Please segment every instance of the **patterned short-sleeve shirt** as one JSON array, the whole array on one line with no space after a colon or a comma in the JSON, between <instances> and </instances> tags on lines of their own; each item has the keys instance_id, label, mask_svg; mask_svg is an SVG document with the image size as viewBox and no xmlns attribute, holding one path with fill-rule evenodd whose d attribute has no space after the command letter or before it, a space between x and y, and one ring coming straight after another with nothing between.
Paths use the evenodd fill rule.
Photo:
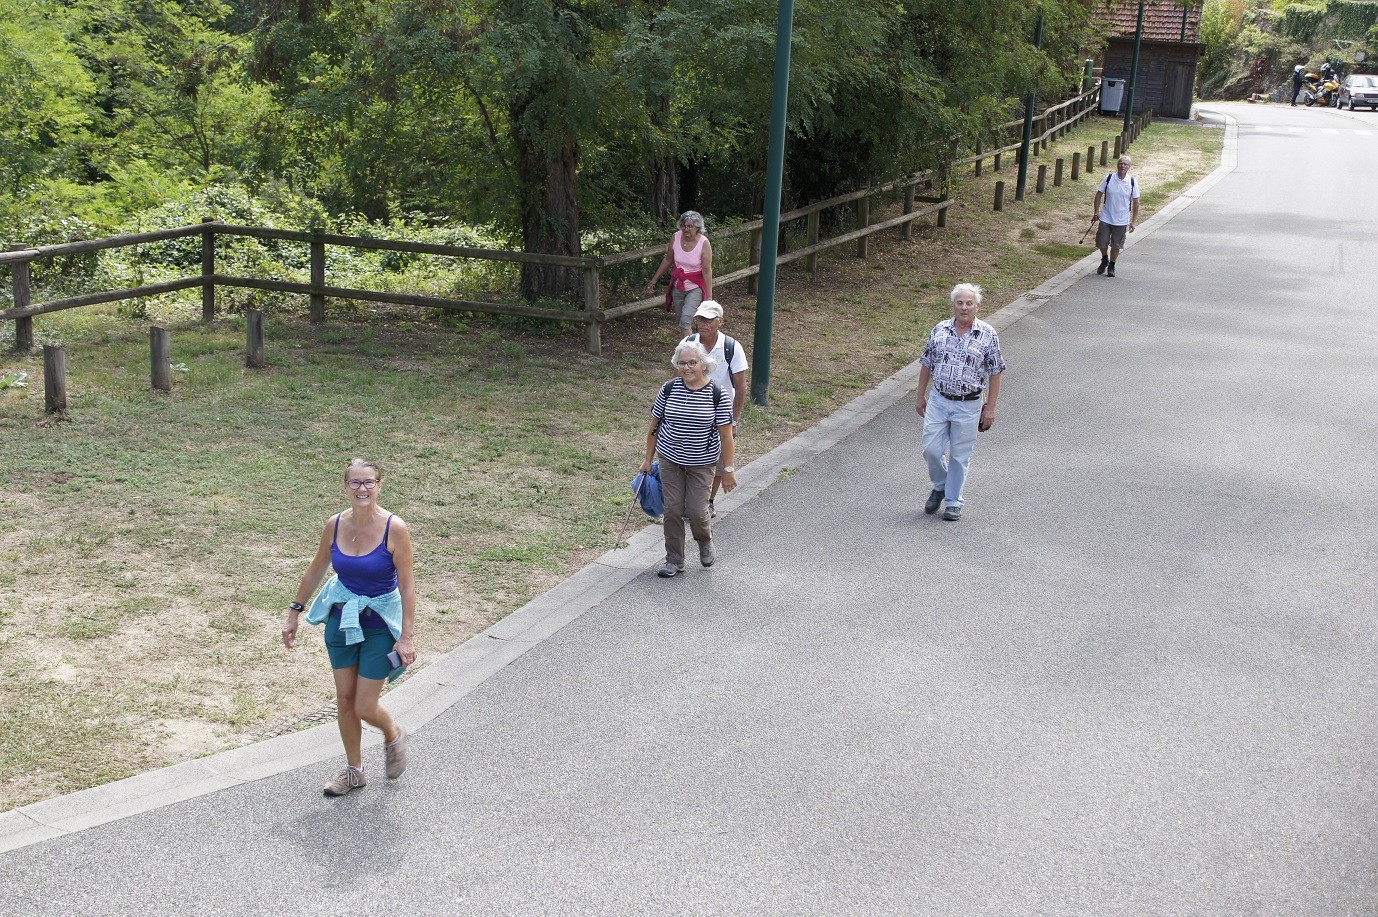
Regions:
<instances>
[{"instance_id":1,"label":"patterned short-sleeve shirt","mask_svg":"<svg viewBox=\"0 0 1378 917\"><path fill-rule=\"evenodd\" d=\"M952 396L964 396L984 389L988 378L1004 371L1006 366L1001 350L998 335L993 327L977 318L966 334L957 334L954 319L947 319L934 327L919 362L931 371L936 389L942 394Z\"/></svg>"}]
</instances>

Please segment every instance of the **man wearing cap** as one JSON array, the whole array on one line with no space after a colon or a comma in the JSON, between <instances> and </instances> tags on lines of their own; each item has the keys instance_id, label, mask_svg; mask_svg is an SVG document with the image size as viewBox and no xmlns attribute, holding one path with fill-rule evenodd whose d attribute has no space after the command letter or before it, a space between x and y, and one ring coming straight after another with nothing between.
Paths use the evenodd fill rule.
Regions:
<instances>
[{"instance_id":1,"label":"man wearing cap","mask_svg":"<svg viewBox=\"0 0 1378 917\"><path fill-rule=\"evenodd\" d=\"M965 282L954 287L950 295L954 316L934 326L922 355L916 410L924 417L922 445L933 488L924 506L925 514L934 514L946 499L943 520L959 521L964 504L963 488L978 431L987 430L994 424L1002 374L1006 367L995 328L976 318L982 296L981 287ZM933 384L930 398L929 383Z\"/></svg>"},{"instance_id":2,"label":"man wearing cap","mask_svg":"<svg viewBox=\"0 0 1378 917\"><path fill-rule=\"evenodd\" d=\"M715 300L706 300L699 305L692 319L693 333L683 339L677 346L677 351L687 343L699 342L715 364L708 377L731 399L735 442L739 442L739 429L746 393L746 372L748 365L743 348L738 341L720 332L725 321L723 307ZM734 469L727 468L720 457L711 489L709 502L710 518L716 515L713 503L725 473L735 473Z\"/></svg>"}]
</instances>

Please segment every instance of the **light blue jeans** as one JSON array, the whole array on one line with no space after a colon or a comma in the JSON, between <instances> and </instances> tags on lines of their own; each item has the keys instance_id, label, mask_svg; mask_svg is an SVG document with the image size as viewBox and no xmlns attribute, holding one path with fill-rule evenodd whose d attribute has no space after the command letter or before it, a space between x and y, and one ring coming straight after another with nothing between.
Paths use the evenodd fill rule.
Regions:
<instances>
[{"instance_id":1,"label":"light blue jeans","mask_svg":"<svg viewBox=\"0 0 1378 917\"><path fill-rule=\"evenodd\" d=\"M970 460L978 434L978 427L983 400L959 401L950 400L934 390L930 394L925 414L922 438L923 451L934 490L944 491L947 507L963 507L962 493Z\"/></svg>"}]
</instances>

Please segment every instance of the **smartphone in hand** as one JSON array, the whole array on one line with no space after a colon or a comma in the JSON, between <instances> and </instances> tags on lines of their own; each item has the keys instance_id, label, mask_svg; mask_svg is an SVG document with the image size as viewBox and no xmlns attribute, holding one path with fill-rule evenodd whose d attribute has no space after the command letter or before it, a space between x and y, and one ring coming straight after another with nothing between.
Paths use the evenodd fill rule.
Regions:
<instances>
[{"instance_id":1,"label":"smartphone in hand","mask_svg":"<svg viewBox=\"0 0 1378 917\"><path fill-rule=\"evenodd\" d=\"M393 670L401 669L403 666L402 660L399 654L395 649L388 654L387 659Z\"/></svg>"}]
</instances>

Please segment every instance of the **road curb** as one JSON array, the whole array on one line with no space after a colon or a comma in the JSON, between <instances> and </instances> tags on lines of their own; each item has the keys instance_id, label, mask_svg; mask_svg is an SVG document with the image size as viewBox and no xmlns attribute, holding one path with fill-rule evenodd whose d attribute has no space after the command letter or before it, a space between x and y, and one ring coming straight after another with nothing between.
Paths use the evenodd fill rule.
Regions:
<instances>
[{"instance_id":1,"label":"road curb","mask_svg":"<svg viewBox=\"0 0 1378 917\"><path fill-rule=\"evenodd\" d=\"M652 527L632 536L626 547L609 551L549 590L408 678L387 694L388 708L403 726L413 733L453 706L516 659L657 565L663 558L662 534ZM329 723L0 813L0 854L44 841L341 756L337 727ZM915 391L921 371L916 360L814 426L745 466L739 474L739 488L715 502L721 516L748 502L790 472L836 444ZM1136 232L1139 240L1159 229L1235 169L1237 162L1237 121L1221 112L1201 111L1224 122L1226 133L1220 166L1150 218ZM998 330L1005 330L1091 272L1099 263L1099 252L1094 252L985 319ZM381 745L381 735L366 727L365 748Z\"/></svg>"}]
</instances>

